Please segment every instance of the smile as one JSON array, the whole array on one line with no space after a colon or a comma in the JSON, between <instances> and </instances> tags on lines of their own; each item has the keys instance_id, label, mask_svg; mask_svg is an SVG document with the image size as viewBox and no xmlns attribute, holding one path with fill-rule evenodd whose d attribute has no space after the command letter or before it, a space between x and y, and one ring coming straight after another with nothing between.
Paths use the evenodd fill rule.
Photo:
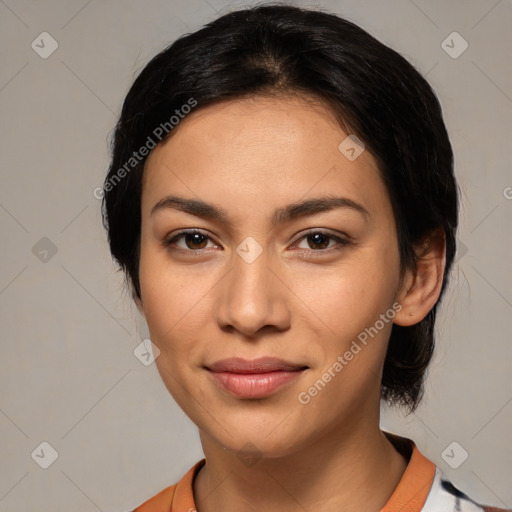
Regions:
<instances>
[{"instance_id":1,"label":"smile","mask_svg":"<svg viewBox=\"0 0 512 512\"><path fill-rule=\"evenodd\" d=\"M213 380L220 388L234 396L244 399L251 399L264 398L274 393L283 386L299 378L308 366L292 364L279 359L266 357L255 360L247 360L236 358L223 360L206 367Z\"/></svg>"}]
</instances>

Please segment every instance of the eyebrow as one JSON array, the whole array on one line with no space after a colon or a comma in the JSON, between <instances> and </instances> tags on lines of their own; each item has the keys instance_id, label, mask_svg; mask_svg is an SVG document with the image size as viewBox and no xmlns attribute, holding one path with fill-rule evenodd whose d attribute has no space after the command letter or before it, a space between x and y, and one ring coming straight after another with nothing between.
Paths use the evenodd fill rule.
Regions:
<instances>
[{"instance_id":1,"label":"eyebrow","mask_svg":"<svg viewBox=\"0 0 512 512\"><path fill-rule=\"evenodd\" d=\"M290 222L295 219L310 215L326 212L338 208L345 208L361 213L365 218L370 217L368 210L361 204L351 199L343 197L324 196L322 197L314 198L299 202L293 203L275 210L272 215L271 222L273 227ZM178 210L196 216L218 221L226 225L231 228L233 225L226 210L217 205L205 202L201 200L191 199L170 195L159 200L151 209L150 216L160 210L171 209Z\"/></svg>"}]
</instances>

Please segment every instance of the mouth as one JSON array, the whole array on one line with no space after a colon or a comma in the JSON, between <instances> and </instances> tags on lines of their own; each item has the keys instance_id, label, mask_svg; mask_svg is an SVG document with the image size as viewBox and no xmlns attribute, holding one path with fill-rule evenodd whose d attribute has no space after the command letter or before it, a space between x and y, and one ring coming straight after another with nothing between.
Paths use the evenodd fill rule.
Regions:
<instances>
[{"instance_id":1,"label":"mouth","mask_svg":"<svg viewBox=\"0 0 512 512\"><path fill-rule=\"evenodd\" d=\"M291 363L277 358L264 357L259 359L247 360L240 358L232 358L218 361L205 367L214 381L219 387L233 396L244 399L251 399L264 398L273 394L282 387L298 379L309 367L304 365Z\"/></svg>"}]
</instances>

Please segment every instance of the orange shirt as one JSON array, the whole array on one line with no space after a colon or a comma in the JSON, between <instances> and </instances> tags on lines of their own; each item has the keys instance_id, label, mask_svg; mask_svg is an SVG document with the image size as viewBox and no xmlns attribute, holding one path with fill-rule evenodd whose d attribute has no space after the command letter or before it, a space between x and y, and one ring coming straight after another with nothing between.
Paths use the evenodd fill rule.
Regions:
<instances>
[{"instance_id":1,"label":"orange shirt","mask_svg":"<svg viewBox=\"0 0 512 512\"><path fill-rule=\"evenodd\" d=\"M433 481L435 470L435 465L421 454L413 442L413 448L411 458L398 486L388 502L381 512L413 512L420 511L429 493ZM195 507L193 492L193 480L198 471L206 463L204 458L189 470L177 484L168 487L135 509L133 512L195 512Z\"/></svg>"},{"instance_id":2,"label":"orange shirt","mask_svg":"<svg viewBox=\"0 0 512 512\"><path fill-rule=\"evenodd\" d=\"M512 512L512 510L507 510L481 505L477 503L456 488L445 477L439 468L420 453L413 441L390 434L385 433L399 451L408 458L410 452L410 458L405 471L397 487L385 506L379 512ZM133 512L196 512L193 493L193 480L200 469L205 463L205 459L201 459L189 470L178 483L166 488L136 508Z\"/></svg>"}]
</instances>

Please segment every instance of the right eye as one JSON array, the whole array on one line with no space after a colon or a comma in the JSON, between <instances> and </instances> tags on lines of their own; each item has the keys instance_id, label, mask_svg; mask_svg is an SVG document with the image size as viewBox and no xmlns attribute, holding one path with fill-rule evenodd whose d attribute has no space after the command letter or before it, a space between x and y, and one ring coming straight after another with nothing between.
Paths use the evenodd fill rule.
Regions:
<instances>
[{"instance_id":1,"label":"right eye","mask_svg":"<svg viewBox=\"0 0 512 512\"><path fill-rule=\"evenodd\" d=\"M164 246L173 250L189 252L198 252L206 248L205 244L206 244L208 240L213 241L210 236L196 229L189 230L183 230L176 234L170 237L164 241ZM177 244L180 239L183 239L185 246Z\"/></svg>"}]
</instances>

